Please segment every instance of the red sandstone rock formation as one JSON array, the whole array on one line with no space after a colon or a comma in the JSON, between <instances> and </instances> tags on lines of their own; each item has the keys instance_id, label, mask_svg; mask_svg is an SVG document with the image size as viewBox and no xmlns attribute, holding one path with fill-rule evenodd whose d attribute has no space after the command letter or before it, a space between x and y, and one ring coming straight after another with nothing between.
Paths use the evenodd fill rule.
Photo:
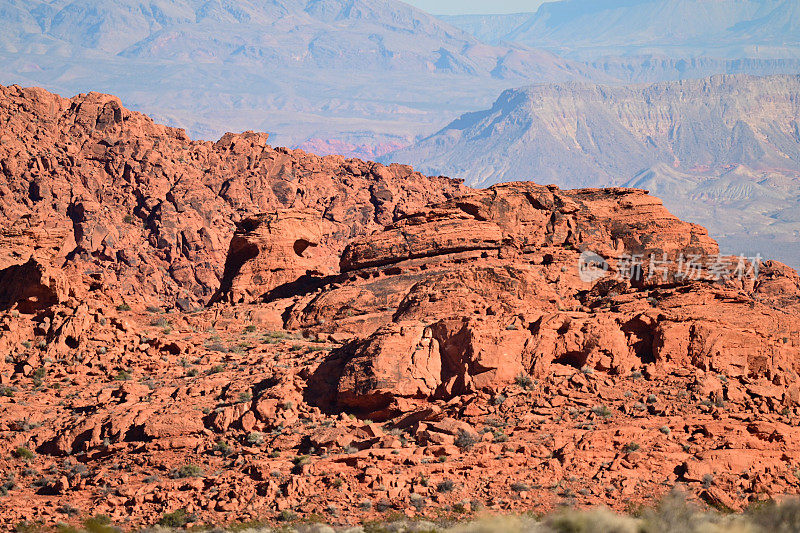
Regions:
<instances>
[{"instance_id":1,"label":"red sandstone rock formation","mask_svg":"<svg viewBox=\"0 0 800 533\"><path fill-rule=\"evenodd\" d=\"M643 190L565 190L519 182L477 192L445 178L426 178L408 169L269 148L263 134L228 135L215 144L196 142L124 109L114 97L92 94L65 100L40 90L11 87L0 90L0 501L0 525L9 529L22 521L72 522L101 513L128 527L148 525L180 507L202 524L275 519L284 511L350 524L391 509L413 516L433 516L441 509L542 512L563 503L620 508L654 499L676 484L712 504L739 509L751 502L800 492L800 380L800 276L784 265L766 260L756 275L715 281L710 263L719 260L717 246L702 228L676 219ZM640 280L625 277L624 253L673 259L689 253L705 259L699 280L645 261ZM580 277L578 265L587 250L605 273L598 279ZM214 304L198 308L215 291Z\"/></svg>"},{"instance_id":2,"label":"red sandstone rock formation","mask_svg":"<svg viewBox=\"0 0 800 533\"><path fill-rule=\"evenodd\" d=\"M404 166L386 166L335 156L323 157L268 146L266 133L228 134L216 143L189 140L182 130L157 125L147 117L123 108L117 98L96 93L65 99L39 88L0 87L0 219L12 222L34 213L42 220L73 231L75 246L69 260L107 273L114 292L127 300L149 299L170 304L179 299L204 304L219 287L226 255L236 224L255 214L280 209L314 210L320 227L320 254L329 254L334 267L341 250L350 239L382 227L398 216L459 193L463 187L453 179L425 177Z\"/></svg>"},{"instance_id":3,"label":"red sandstone rock formation","mask_svg":"<svg viewBox=\"0 0 800 533\"><path fill-rule=\"evenodd\" d=\"M784 387L797 386L800 351L785 339L800 339L800 327L793 318L800 309L798 299L779 311L767 294L781 295L798 290L796 273L770 262L755 290L752 278L718 283L707 280L678 282L674 276L652 275L645 266L642 283L615 282L617 256L624 251L677 259L680 253L697 253L712 261L719 250L703 229L677 220L656 200L641 191L624 189L563 191L527 183L498 186L464 196L397 222L382 232L357 239L342 254L342 282L300 303L292 321L323 331L340 331L353 325L352 316L342 317L344 310L354 311L353 292L357 290L374 294L359 311L371 316L354 332L363 336L317 372L321 397L341 407L362 410L366 416L389 416L384 410L399 398L446 399L472 392L495 392L524 374L543 379L554 372L553 364L623 375L648 364L661 373L671 367L694 367L734 376L780 381ZM607 278L591 283L580 281L577 267L581 251L590 250L608 258L612 266ZM378 297L388 304L382 314L374 309ZM644 228L655 228L656 234L643 233Z\"/></svg>"}]
</instances>

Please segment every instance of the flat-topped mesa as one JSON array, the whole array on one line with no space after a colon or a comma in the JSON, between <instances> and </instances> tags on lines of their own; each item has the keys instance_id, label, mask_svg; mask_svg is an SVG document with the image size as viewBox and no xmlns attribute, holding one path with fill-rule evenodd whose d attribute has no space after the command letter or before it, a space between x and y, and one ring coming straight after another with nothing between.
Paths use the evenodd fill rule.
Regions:
<instances>
[{"instance_id":1,"label":"flat-topped mesa","mask_svg":"<svg viewBox=\"0 0 800 533\"><path fill-rule=\"evenodd\" d=\"M595 252L608 259L627 253L665 255L674 258L681 254L718 255L719 248L702 227L682 221L671 215L659 200L638 189L587 189L563 191L554 186L545 187L531 183L509 183L462 196L403 219L379 232L354 241L344 251L340 264L341 272L349 272L365 268L386 266L409 260L468 251L486 251L515 250L521 253L534 253L548 247L564 247Z\"/></svg>"}]
</instances>

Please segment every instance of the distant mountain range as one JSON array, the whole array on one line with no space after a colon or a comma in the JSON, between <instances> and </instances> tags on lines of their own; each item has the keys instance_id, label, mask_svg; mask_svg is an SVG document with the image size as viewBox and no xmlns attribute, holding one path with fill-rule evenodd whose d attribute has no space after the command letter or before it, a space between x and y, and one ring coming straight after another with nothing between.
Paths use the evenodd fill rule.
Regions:
<instances>
[{"instance_id":1,"label":"distant mountain range","mask_svg":"<svg viewBox=\"0 0 800 533\"><path fill-rule=\"evenodd\" d=\"M739 75L638 86L615 87L574 83L535 86L504 92L489 110L465 114L437 133L411 147L386 156L383 160L413 164L418 170L464 178L472 186L485 186L504 181L529 180L569 187L626 185L649 189L678 215L706 225L724 245L739 243L769 256L776 242L793 243L792 264L800 264L800 221L795 214L800 208L800 76L755 77Z\"/></svg>"},{"instance_id":2,"label":"distant mountain range","mask_svg":"<svg viewBox=\"0 0 800 533\"><path fill-rule=\"evenodd\" d=\"M541 48L579 62L611 79L626 83L644 83L705 77L716 74L750 74L757 75L800 73L800 2L792 0L563 0L543 4L536 12L505 15L441 16L443 20L489 43Z\"/></svg>"},{"instance_id":3,"label":"distant mountain range","mask_svg":"<svg viewBox=\"0 0 800 533\"><path fill-rule=\"evenodd\" d=\"M800 3L794 0L563 0L543 4L536 12L510 15L476 15L441 17L446 21L490 43L515 43L544 48L574 59L595 59L601 56L657 55L682 58L710 57L728 59L756 58L765 59L800 58Z\"/></svg>"},{"instance_id":4,"label":"distant mountain range","mask_svg":"<svg viewBox=\"0 0 800 533\"><path fill-rule=\"evenodd\" d=\"M800 54L796 54L797 10L794 2L743 0L566 0L543 5L536 14L441 19L394 0L0 0L0 83L40 86L67 95L93 90L118 94L126 104L168 124L186 128L191 136L216 140L224 131L253 129L271 132L273 143L372 157L412 143L465 112L487 106L505 89L537 83L575 81L616 84L701 77L716 73L774 74L800 72ZM619 44L629 41L636 43L631 50Z\"/></svg>"},{"instance_id":5,"label":"distant mountain range","mask_svg":"<svg viewBox=\"0 0 800 533\"><path fill-rule=\"evenodd\" d=\"M215 139L229 129L261 129L275 133L275 142L290 145L313 139L331 140L356 145L406 145L427 128L441 127L454 115L490 102L504 88L532 81L588 79L599 75L593 69L546 52L521 46L489 45L466 33L404 3L392 0L49 0L0 0L0 62L0 83L42 86L68 95L93 90L115 93L127 104L167 122L188 129L192 136Z\"/></svg>"}]
</instances>

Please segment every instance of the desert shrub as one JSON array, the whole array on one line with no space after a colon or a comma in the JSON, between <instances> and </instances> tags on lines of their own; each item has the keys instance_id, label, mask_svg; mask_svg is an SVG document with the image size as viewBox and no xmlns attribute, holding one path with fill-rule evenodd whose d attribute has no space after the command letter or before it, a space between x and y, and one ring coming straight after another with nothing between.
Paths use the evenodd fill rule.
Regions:
<instances>
[{"instance_id":1,"label":"desert shrub","mask_svg":"<svg viewBox=\"0 0 800 533\"><path fill-rule=\"evenodd\" d=\"M69 504L64 504L55 509L60 513L66 515L70 517L78 515L80 513L79 509L78 509L73 506Z\"/></svg>"},{"instance_id":2,"label":"desert shrub","mask_svg":"<svg viewBox=\"0 0 800 533\"><path fill-rule=\"evenodd\" d=\"M7 496L8 492L16 488L16 483L13 474L9 474L6 478L0 485L0 496Z\"/></svg>"},{"instance_id":3,"label":"desert shrub","mask_svg":"<svg viewBox=\"0 0 800 533\"><path fill-rule=\"evenodd\" d=\"M471 432L467 431L463 429L459 429L457 436L455 440L455 445L463 450L468 450L472 448L475 444L479 442L479 437L475 434Z\"/></svg>"},{"instance_id":4,"label":"desert shrub","mask_svg":"<svg viewBox=\"0 0 800 533\"><path fill-rule=\"evenodd\" d=\"M632 453L637 451L641 448L639 444L634 442L632 442L627 444L623 447L623 451L626 453Z\"/></svg>"},{"instance_id":5,"label":"desert shrub","mask_svg":"<svg viewBox=\"0 0 800 533\"><path fill-rule=\"evenodd\" d=\"M212 451L219 453L224 456L230 455L233 451L229 444L224 441L219 441L212 447Z\"/></svg>"},{"instance_id":6,"label":"desert shrub","mask_svg":"<svg viewBox=\"0 0 800 533\"><path fill-rule=\"evenodd\" d=\"M34 453L26 447L18 447L14 452L14 456L19 459L26 461L31 461L34 457Z\"/></svg>"},{"instance_id":7,"label":"desert shrub","mask_svg":"<svg viewBox=\"0 0 800 533\"><path fill-rule=\"evenodd\" d=\"M521 374L516 377L515 381L517 385L525 389L530 389L533 385L533 381L531 377L525 374Z\"/></svg>"},{"instance_id":8,"label":"desert shrub","mask_svg":"<svg viewBox=\"0 0 800 533\"><path fill-rule=\"evenodd\" d=\"M359 501L359 508L362 510L367 511L371 510L373 505L371 500L366 499Z\"/></svg>"},{"instance_id":9,"label":"desert shrub","mask_svg":"<svg viewBox=\"0 0 800 533\"><path fill-rule=\"evenodd\" d=\"M521 482L513 482L510 486L511 489L515 492L527 492L531 490L531 487L525 483Z\"/></svg>"},{"instance_id":10,"label":"desert shrub","mask_svg":"<svg viewBox=\"0 0 800 533\"><path fill-rule=\"evenodd\" d=\"M507 396L506 396L502 394L497 394L497 395L493 397L491 401L492 405L496 406L500 406L501 405L507 400Z\"/></svg>"},{"instance_id":11,"label":"desert shrub","mask_svg":"<svg viewBox=\"0 0 800 533\"><path fill-rule=\"evenodd\" d=\"M606 418L612 416L612 412L607 406L603 405L599 405L592 408L592 412L599 416Z\"/></svg>"},{"instance_id":12,"label":"desert shrub","mask_svg":"<svg viewBox=\"0 0 800 533\"><path fill-rule=\"evenodd\" d=\"M623 516L603 508L584 512L568 510L547 519L544 524L555 533L639 533L639 525L637 520L629 517Z\"/></svg>"},{"instance_id":13,"label":"desert shrub","mask_svg":"<svg viewBox=\"0 0 800 533\"><path fill-rule=\"evenodd\" d=\"M119 529L111 525L111 520L107 515L99 514L84 521L84 527L88 533L119 533Z\"/></svg>"},{"instance_id":14,"label":"desert shrub","mask_svg":"<svg viewBox=\"0 0 800 533\"><path fill-rule=\"evenodd\" d=\"M179 528L184 526L190 522L190 518L185 509L179 509L171 513L165 513L158 522L158 525L175 528Z\"/></svg>"},{"instance_id":15,"label":"desert shrub","mask_svg":"<svg viewBox=\"0 0 800 533\"><path fill-rule=\"evenodd\" d=\"M426 506L426 501L425 497L419 494L413 493L410 497L410 504L414 507L417 512L421 512Z\"/></svg>"},{"instance_id":16,"label":"desert shrub","mask_svg":"<svg viewBox=\"0 0 800 533\"><path fill-rule=\"evenodd\" d=\"M452 480L446 479L437 484L436 490L440 493L446 493L451 492L455 489L455 484Z\"/></svg>"},{"instance_id":17,"label":"desert shrub","mask_svg":"<svg viewBox=\"0 0 800 533\"><path fill-rule=\"evenodd\" d=\"M264 439L263 434L259 432L252 432L248 434L247 439L248 444L253 445L259 445L263 443Z\"/></svg>"},{"instance_id":18,"label":"desert shrub","mask_svg":"<svg viewBox=\"0 0 800 533\"><path fill-rule=\"evenodd\" d=\"M176 469L171 472L171 477L175 479L181 479L195 477L201 477L204 475L203 471L199 466L191 464L187 464L180 467Z\"/></svg>"},{"instance_id":19,"label":"desert shrub","mask_svg":"<svg viewBox=\"0 0 800 533\"><path fill-rule=\"evenodd\" d=\"M769 501L753 509L749 510L747 514L750 521L758 526L771 533L790 533L800 531L800 500L794 499L778 504L773 501Z\"/></svg>"},{"instance_id":20,"label":"desert shrub","mask_svg":"<svg viewBox=\"0 0 800 533\"><path fill-rule=\"evenodd\" d=\"M502 443L506 442L510 439L509 438L503 430L497 429L499 430L494 430L492 433L494 442L498 443Z\"/></svg>"}]
</instances>

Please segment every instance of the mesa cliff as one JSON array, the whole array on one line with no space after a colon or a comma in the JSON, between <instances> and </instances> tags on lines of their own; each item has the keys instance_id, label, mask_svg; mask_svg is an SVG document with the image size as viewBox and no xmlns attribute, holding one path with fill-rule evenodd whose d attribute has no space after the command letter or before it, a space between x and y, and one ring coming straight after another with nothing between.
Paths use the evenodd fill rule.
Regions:
<instances>
[{"instance_id":1,"label":"mesa cliff","mask_svg":"<svg viewBox=\"0 0 800 533\"><path fill-rule=\"evenodd\" d=\"M345 525L393 512L428 518L443 512L542 512L560 505L625 507L654 500L675 486L712 506L736 510L764 499L799 493L800 276L777 261L723 256L704 228L677 218L645 190L625 188L567 190L531 183L511 183L477 191L445 177L425 177L410 168L268 147L263 133L228 134L216 143L198 142L126 109L113 97L93 93L68 100L37 89L6 87L0 98L0 351L0 470L5 476L0 523L77 521L100 513L129 528L152 524L177 509L193 525L322 516Z\"/></svg>"}]
</instances>

